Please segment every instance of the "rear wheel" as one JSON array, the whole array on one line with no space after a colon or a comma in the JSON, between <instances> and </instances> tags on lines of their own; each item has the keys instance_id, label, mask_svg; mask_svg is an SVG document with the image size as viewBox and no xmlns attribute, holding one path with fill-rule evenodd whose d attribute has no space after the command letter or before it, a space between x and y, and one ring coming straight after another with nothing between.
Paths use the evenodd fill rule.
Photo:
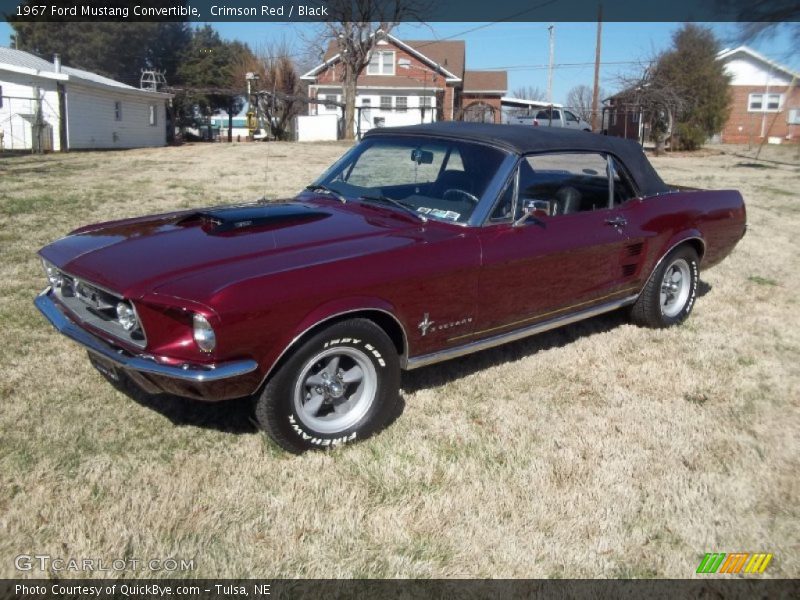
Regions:
<instances>
[{"instance_id":1,"label":"rear wheel","mask_svg":"<svg viewBox=\"0 0 800 600\"><path fill-rule=\"evenodd\" d=\"M366 438L383 428L391 418L399 400L399 359L393 343L386 333L371 321L364 319L351 319L334 324L314 335L300 346L277 370L256 401L255 416L260 426L279 445L290 452L299 453L312 449L322 449Z\"/></svg>"},{"instance_id":2,"label":"rear wheel","mask_svg":"<svg viewBox=\"0 0 800 600\"><path fill-rule=\"evenodd\" d=\"M699 271L699 262L697 254L693 248L685 245L674 249L666 256L651 277L631 310L632 320L639 325L656 328L662 328L678 324L685 320L691 312L695 301Z\"/></svg>"}]
</instances>

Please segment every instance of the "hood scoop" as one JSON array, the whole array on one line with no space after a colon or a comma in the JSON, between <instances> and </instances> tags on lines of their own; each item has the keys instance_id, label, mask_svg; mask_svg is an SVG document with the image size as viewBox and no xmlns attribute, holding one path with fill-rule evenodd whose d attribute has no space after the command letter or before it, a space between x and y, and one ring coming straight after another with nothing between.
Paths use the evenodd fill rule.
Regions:
<instances>
[{"instance_id":1,"label":"hood scoop","mask_svg":"<svg viewBox=\"0 0 800 600\"><path fill-rule=\"evenodd\" d=\"M176 225L182 226L200 223L204 231L211 235L234 235L259 231L266 231L278 228L296 225L327 218L331 214L300 204L279 204L254 204L206 210L193 213L181 219Z\"/></svg>"}]
</instances>

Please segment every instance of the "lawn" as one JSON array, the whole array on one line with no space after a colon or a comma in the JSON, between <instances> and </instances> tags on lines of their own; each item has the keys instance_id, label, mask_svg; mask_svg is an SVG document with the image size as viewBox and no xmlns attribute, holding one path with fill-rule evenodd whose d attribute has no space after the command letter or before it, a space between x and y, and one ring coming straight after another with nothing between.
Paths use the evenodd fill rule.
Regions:
<instances>
[{"instance_id":1,"label":"lawn","mask_svg":"<svg viewBox=\"0 0 800 600\"><path fill-rule=\"evenodd\" d=\"M622 314L612 314L466 358L403 374L404 413L388 430L362 444L297 457L282 453L252 427L246 402L201 405L169 397L133 399L108 385L75 344L56 334L32 306L45 282L35 250L81 224L151 212L287 195L299 190L345 150L344 144L197 144L159 149L0 158L0 577L18 577L13 558L22 553L64 558L193 559L195 569L176 573L128 568L95 576L325 577L691 577L705 552L769 552L775 555L765 576L800 577L800 251L799 159L794 149L769 148L757 163L744 148L652 160L667 182L691 186L740 189L747 200L750 231L728 260L701 275L701 295L689 320L677 329L648 330L629 325Z\"/></svg>"}]
</instances>

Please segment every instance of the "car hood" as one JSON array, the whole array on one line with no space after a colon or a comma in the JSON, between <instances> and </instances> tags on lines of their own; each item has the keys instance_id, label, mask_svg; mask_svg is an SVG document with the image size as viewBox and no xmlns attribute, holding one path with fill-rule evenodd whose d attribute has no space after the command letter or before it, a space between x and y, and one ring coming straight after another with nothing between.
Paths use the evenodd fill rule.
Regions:
<instances>
[{"instance_id":1,"label":"car hood","mask_svg":"<svg viewBox=\"0 0 800 600\"><path fill-rule=\"evenodd\" d=\"M419 229L420 223L391 210L354 203L345 206L329 200L251 204L180 212L104 223L81 228L42 249L40 255L66 272L129 298L136 298L148 292L160 292L180 296L187 290L179 283L191 278L193 292L199 293L198 282L202 282L203 295L212 294L221 287L241 279L395 248L413 242L409 230Z\"/></svg>"}]
</instances>

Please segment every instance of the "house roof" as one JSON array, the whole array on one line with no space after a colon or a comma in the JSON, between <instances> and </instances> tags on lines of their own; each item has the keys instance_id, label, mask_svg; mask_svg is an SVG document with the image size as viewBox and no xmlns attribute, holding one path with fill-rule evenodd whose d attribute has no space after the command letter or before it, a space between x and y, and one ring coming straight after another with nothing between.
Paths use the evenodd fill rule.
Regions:
<instances>
[{"instance_id":1,"label":"house roof","mask_svg":"<svg viewBox=\"0 0 800 600\"><path fill-rule=\"evenodd\" d=\"M641 146L637 143L621 138L562 128L448 121L441 121L436 123L399 127L372 128L364 135L365 139L376 136L401 136L405 135L422 136L478 142L502 148L518 154L526 154L538 152L568 152L573 151L606 152L618 157L627 168L643 195L663 193L670 189L661 179L648 161Z\"/></svg>"},{"instance_id":2,"label":"house roof","mask_svg":"<svg viewBox=\"0 0 800 600\"><path fill-rule=\"evenodd\" d=\"M413 40L403 41L390 34L385 34L385 38L389 43L399 47L418 57L422 62L439 71L451 81L460 81L464 77L465 54L465 42L461 40L448 40L444 41L430 40ZM336 43L333 39L329 44L323 58L323 62L302 76L302 79L314 79L318 73L331 64L335 63L338 59L339 55ZM381 78L386 81L385 77Z\"/></svg>"},{"instance_id":3,"label":"house roof","mask_svg":"<svg viewBox=\"0 0 800 600\"><path fill-rule=\"evenodd\" d=\"M800 78L800 74L783 65L772 60L745 45L742 45L732 49L724 49L717 55L717 59L726 62L740 55L747 55L771 67L775 70L780 71L791 78L795 77Z\"/></svg>"},{"instance_id":4,"label":"house roof","mask_svg":"<svg viewBox=\"0 0 800 600\"><path fill-rule=\"evenodd\" d=\"M66 81L73 80L127 92L171 97L171 94L159 93L140 89L92 72L63 65L60 67L60 72L56 72L54 64L30 53L10 48L0 47L0 70L6 70L24 73L49 79Z\"/></svg>"},{"instance_id":5,"label":"house roof","mask_svg":"<svg viewBox=\"0 0 800 600\"><path fill-rule=\"evenodd\" d=\"M464 74L463 93L475 92L482 93L492 92L499 93L506 93L508 87L506 71L481 71L467 70Z\"/></svg>"}]
</instances>

